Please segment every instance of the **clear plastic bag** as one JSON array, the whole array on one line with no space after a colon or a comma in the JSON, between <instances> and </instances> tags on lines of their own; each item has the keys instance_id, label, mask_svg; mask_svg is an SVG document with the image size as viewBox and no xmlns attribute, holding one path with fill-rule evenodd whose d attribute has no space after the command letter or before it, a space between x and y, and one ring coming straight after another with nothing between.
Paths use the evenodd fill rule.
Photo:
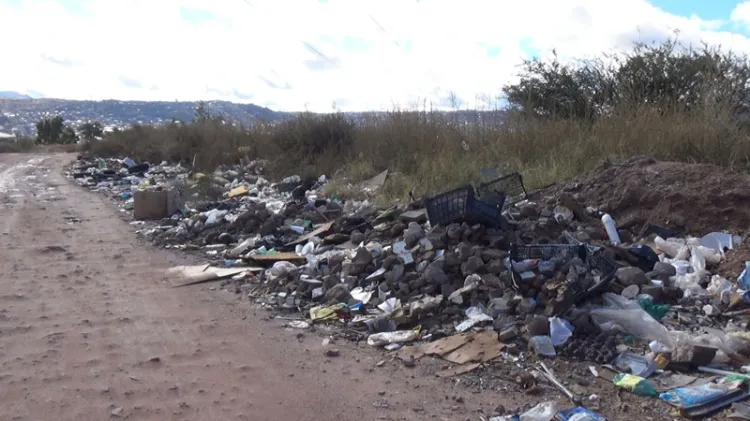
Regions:
<instances>
[{"instance_id":1,"label":"clear plastic bag","mask_svg":"<svg viewBox=\"0 0 750 421\"><path fill-rule=\"evenodd\" d=\"M643 309L595 309L590 312L591 318L601 329L606 331L615 329L619 329L640 339L653 341L657 341L671 348L674 346L669 330L652 317Z\"/></svg>"},{"instance_id":2,"label":"clear plastic bag","mask_svg":"<svg viewBox=\"0 0 750 421\"><path fill-rule=\"evenodd\" d=\"M539 404L527 411L523 413L519 416L519 421L550 421L554 418L557 413L555 402L550 401L548 402L544 402Z\"/></svg>"}]
</instances>

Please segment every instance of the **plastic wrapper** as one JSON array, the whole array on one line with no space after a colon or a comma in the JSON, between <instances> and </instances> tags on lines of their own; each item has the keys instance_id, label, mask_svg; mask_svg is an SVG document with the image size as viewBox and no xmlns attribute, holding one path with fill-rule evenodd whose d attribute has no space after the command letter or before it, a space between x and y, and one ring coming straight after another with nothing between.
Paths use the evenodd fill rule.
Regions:
<instances>
[{"instance_id":1,"label":"plastic wrapper","mask_svg":"<svg viewBox=\"0 0 750 421\"><path fill-rule=\"evenodd\" d=\"M407 330L388 332L382 332L373 334L368 337L367 342L370 346L379 347L396 343L405 343L412 342L419 339L420 331L416 329L411 330Z\"/></svg>"},{"instance_id":2,"label":"plastic wrapper","mask_svg":"<svg viewBox=\"0 0 750 421\"><path fill-rule=\"evenodd\" d=\"M707 383L702 385L678 388L660 394L659 398L677 407L687 407L702 404L711 401L728 392L729 388L725 385L714 383Z\"/></svg>"},{"instance_id":3,"label":"plastic wrapper","mask_svg":"<svg viewBox=\"0 0 750 421\"><path fill-rule=\"evenodd\" d=\"M556 402L551 401L547 402L544 402L537 405L524 413L520 414L519 419L521 421L551 421L556 416L557 410L555 403Z\"/></svg>"},{"instance_id":4,"label":"plastic wrapper","mask_svg":"<svg viewBox=\"0 0 750 421\"><path fill-rule=\"evenodd\" d=\"M576 407L574 408L566 409L559 412L558 416L561 421L606 421L606 419L600 415L593 412L585 408L581 407Z\"/></svg>"},{"instance_id":5,"label":"plastic wrapper","mask_svg":"<svg viewBox=\"0 0 750 421\"><path fill-rule=\"evenodd\" d=\"M554 317L550 319L550 332L551 341L553 346L558 346L564 344L573 333L574 327L566 320L562 319L558 317Z\"/></svg>"},{"instance_id":6,"label":"plastic wrapper","mask_svg":"<svg viewBox=\"0 0 750 421\"><path fill-rule=\"evenodd\" d=\"M689 273L684 275L678 275L673 278L674 285L684 291L684 297L695 297L708 294L707 291L700 286L700 282L703 277L704 272Z\"/></svg>"},{"instance_id":7,"label":"plastic wrapper","mask_svg":"<svg viewBox=\"0 0 750 421\"><path fill-rule=\"evenodd\" d=\"M465 313L468 318L456 326L456 331L463 332L469 329L475 325L479 323L486 322L491 322L495 319L488 315L485 308L481 305L470 307L468 308Z\"/></svg>"},{"instance_id":8,"label":"plastic wrapper","mask_svg":"<svg viewBox=\"0 0 750 421\"><path fill-rule=\"evenodd\" d=\"M704 254L700 251L699 246L690 246L690 263L692 267L694 272L701 272L706 270L706 260Z\"/></svg>"},{"instance_id":9,"label":"plastic wrapper","mask_svg":"<svg viewBox=\"0 0 750 421\"><path fill-rule=\"evenodd\" d=\"M274 277L280 277L285 276L294 271L297 270L297 266L290 262L286 261L279 261L274 263L270 270L270 274Z\"/></svg>"}]
</instances>

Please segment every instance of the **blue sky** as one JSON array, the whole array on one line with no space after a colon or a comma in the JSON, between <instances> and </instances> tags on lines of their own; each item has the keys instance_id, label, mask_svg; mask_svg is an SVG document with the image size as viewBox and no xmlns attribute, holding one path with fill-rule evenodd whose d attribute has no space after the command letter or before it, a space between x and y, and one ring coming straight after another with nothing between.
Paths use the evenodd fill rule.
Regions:
<instances>
[{"instance_id":1,"label":"blue sky","mask_svg":"<svg viewBox=\"0 0 750 421\"><path fill-rule=\"evenodd\" d=\"M4 55L14 66L0 66L0 89L74 99L209 100L214 99L256 103L277 109L327 111L337 108L351 111L408 107L426 103L444 107L453 96L462 107L492 106L504 85L514 80L519 64L525 57L549 55L553 47L563 59L583 58L630 49L635 41L663 40L677 30L683 42L717 44L737 52L750 53L750 1L653 0L389 0L157 0L0 0L0 36L4 41Z\"/></svg>"},{"instance_id":2,"label":"blue sky","mask_svg":"<svg viewBox=\"0 0 750 421\"><path fill-rule=\"evenodd\" d=\"M683 16L687 16L696 15L703 19L710 20L726 20L730 17L731 13L740 2L733 0L659 0L651 2L653 5L667 12Z\"/></svg>"}]
</instances>

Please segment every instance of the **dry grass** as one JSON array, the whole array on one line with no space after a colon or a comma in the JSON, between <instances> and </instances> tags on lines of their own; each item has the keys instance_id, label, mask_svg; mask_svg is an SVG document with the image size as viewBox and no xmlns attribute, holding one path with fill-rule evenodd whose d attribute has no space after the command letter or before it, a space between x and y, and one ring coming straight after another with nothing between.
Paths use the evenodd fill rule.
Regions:
<instances>
[{"instance_id":1,"label":"dry grass","mask_svg":"<svg viewBox=\"0 0 750 421\"><path fill-rule=\"evenodd\" d=\"M194 158L196 170L210 170L221 164L232 164L255 158L269 159L272 174L279 177L295 173L305 176L326 175L334 180L327 191L344 196L355 196L363 194L355 184L388 168L392 173L383 190L388 199L405 198L413 188L417 195L432 194L464 184L477 182L480 168L501 167L522 172L528 188L536 188L569 178L595 167L606 159L616 160L638 154L647 154L663 160L710 163L745 171L750 169L750 141L747 130L718 103L709 108L671 111L651 106L622 106L592 123L573 119L537 119L509 113L504 120L476 118L474 123L462 124L452 115L421 111L395 111L354 123L341 114L321 115L303 114L295 119L275 124L260 124L249 129L237 128L212 121L202 124L138 127L113 135L91 146L91 152L101 155L131 156L136 159L157 162L163 160L191 164Z\"/></svg>"},{"instance_id":2,"label":"dry grass","mask_svg":"<svg viewBox=\"0 0 750 421\"><path fill-rule=\"evenodd\" d=\"M19 138L4 139L0 141L0 153L14 153L29 152L35 149L36 144L33 138L23 137Z\"/></svg>"}]
</instances>

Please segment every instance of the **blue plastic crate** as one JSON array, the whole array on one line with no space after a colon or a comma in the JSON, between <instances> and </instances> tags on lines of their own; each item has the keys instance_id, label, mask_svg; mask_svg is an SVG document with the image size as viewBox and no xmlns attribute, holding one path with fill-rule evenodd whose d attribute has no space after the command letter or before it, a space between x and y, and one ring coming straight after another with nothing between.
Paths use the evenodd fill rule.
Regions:
<instances>
[{"instance_id":1,"label":"blue plastic crate","mask_svg":"<svg viewBox=\"0 0 750 421\"><path fill-rule=\"evenodd\" d=\"M469 220L474 223L480 223L488 227L495 228L506 228L507 223L502 215L502 204L504 201L504 195L500 195L501 197L499 203L486 203L479 199L475 198L471 201Z\"/></svg>"}]
</instances>

